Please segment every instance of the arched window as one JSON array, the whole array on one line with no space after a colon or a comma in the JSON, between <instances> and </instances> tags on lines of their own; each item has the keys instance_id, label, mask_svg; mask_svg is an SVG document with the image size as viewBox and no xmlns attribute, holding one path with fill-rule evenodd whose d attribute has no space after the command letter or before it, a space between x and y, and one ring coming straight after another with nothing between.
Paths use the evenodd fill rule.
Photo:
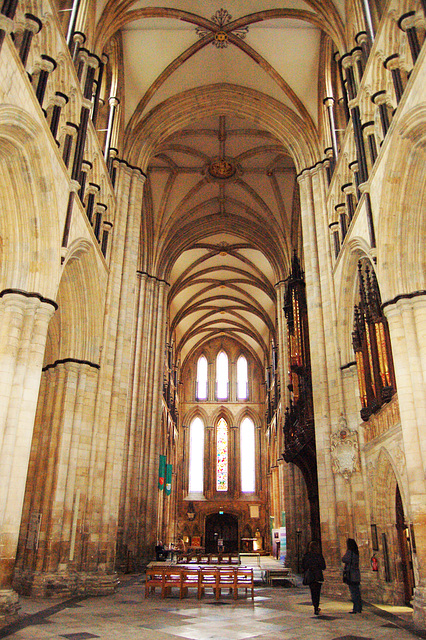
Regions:
<instances>
[{"instance_id":1,"label":"arched window","mask_svg":"<svg viewBox=\"0 0 426 640\"><path fill-rule=\"evenodd\" d=\"M208 367L207 360L205 356L201 356L198 360L197 365L197 379L196 396L197 400L206 400L208 397Z\"/></svg>"},{"instance_id":2,"label":"arched window","mask_svg":"<svg viewBox=\"0 0 426 640\"><path fill-rule=\"evenodd\" d=\"M204 425L202 420L198 416L191 422L190 429L190 440L189 463L189 480L188 487L189 493L202 493L204 486L203 480L204 466Z\"/></svg>"},{"instance_id":3,"label":"arched window","mask_svg":"<svg viewBox=\"0 0 426 640\"><path fill-rule=\"evenodd\" d=\"M237 364L237 400L247 400L248 396L248 370L247 361L245 357L241 355L238 359Z\"/></svg>"},{"instance_id":4,"label":"arched window","mask_svg":"<svg viewBox=\"0 0 426 640\"><path fill-rule=\"evenodd\" d=\"M227 354L223 350L217 355L216 366L216 375L217 397L218 400L228 400L228 358Z\"/></svg>"},{"instance_id":5,"label":"arched window","mask_svg":"<svg viewBox=\"0 0 426 640\"><path fill-rule=\"evenodd\" d=\"M241 491L245 493L251 493L255 492L255 430L253 421L247 417L242 422L240 428L240 442L241 464Z\"/></svg>"},{"instance_id":6,"label":"arched window","mask_svg":"<svg viewBox=\"0 0 426 640\"><path fill-rule=\"evenodd\" d=\"M227 491L228 489L228 426L224 418L221 418L218 423L216 433L216 454L217 458L216 463L216 491Z\"/></svg>"}]
</instances>

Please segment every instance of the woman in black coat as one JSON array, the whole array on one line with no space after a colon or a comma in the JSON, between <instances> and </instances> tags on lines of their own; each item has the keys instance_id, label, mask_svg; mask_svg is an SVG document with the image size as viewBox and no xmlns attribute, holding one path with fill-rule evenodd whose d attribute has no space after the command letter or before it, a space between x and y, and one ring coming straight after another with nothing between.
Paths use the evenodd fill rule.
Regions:
<instances>
[{"instance_id":1,"label":"woman in black coat","mask_svg":"<svg viewBox=\"0 0 426 640\"><path fill-rule=\"evenodd\" d=\"M324 580L323 572L326 568L326 564L317 541L311 541L308 547L307 553L303 556L302 563L302 569L304 573L304 584L308 584L310 589L312 602L315 615L319 615L321 611L319 607L321 587Z\"/></svg>"},{"instance_id":2,"label":"woman in black coat","mask_svg":"<svg viewBox=\"0 0 426 640\"><path fill-rule=\"evenodd\" d=\"M353 614L360 613L362 612L362 602L360 588L361 577L359 567L359 552L357 544L354 539L347 539L347 548L346 552L342 558L342 562L344 563L344 570L348 577L348 584L351 595L351 599L353 603Z\"/></svg>"}]
</instances>

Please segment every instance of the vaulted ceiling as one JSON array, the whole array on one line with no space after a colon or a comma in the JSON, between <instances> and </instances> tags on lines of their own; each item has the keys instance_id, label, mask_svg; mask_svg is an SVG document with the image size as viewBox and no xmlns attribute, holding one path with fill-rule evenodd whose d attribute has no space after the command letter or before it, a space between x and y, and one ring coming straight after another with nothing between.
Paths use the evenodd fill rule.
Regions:
<instances>
[{"instance_id":1,"label":"vaulted ceiling","mask_svg":"<svg viewBox=\"0 0 426 640\"><path fill-rule=\"evenodd\" d=\"M145 0L111 0L98 6L98 41L105 44L112 36L120 42L123 71L120 115L127 129L122 146L129 159L141 159L140 150L148 141L151 145L144 169L147 174L144 205L145 233L150 236L143 250L144 269L165 277L170 284L169 304L170 320L181 360L204 341L220 333L235 337L263 361L276 325L276 283L286 277L293 250L301 251L301 231L297 177L301 162L295 151L299 137L315 156L320 123L318 91L320 72L321 46L325 33L339 46L343 41L344 0L229 0L224 7L209 0L163 0L160 7ZM229 95L256 106L251 110L232 106ZM167 124L156 138L154 123L166 120Z\"/></svg>"}]
</instances>

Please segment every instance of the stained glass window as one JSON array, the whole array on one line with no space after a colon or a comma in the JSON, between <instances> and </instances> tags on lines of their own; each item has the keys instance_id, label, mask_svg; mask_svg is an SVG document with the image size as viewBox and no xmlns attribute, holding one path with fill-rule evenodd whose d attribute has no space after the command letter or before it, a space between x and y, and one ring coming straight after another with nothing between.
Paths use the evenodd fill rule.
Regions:
<instances>
[{"instance_id":1,"label":"stained glass window","mask_svg":"<svg viewBox=\"0 0 426 640\"><path fill-rule=\"evenodd\" d=\"M191 422L190 429L190 442L189 465L189 493L203 493L203 472L204 450L204 425L202 420L198 416Z\"/></svg>"},{"instance_id":2,"label":"stained glass window","mask_svg":"<svg viewBox=\"0 0 426 640\"><path fill-rule=\"evenodd\" d=\"M208 381L208 367L207 360L205 356L201 356L198 360L197 365L197 389L196 396L198 400L206 400L208 396L208 389L207 385Z\"/></svg>"},{"instance_id":3,"label":"stained glass window","mask_svg":"<svg viewBox=\"0 0 426 640\"><path fill-rule=\"evenodd\" d=\"M237 363L237 398L240 400L246 400L248 397L248 374L247 361L244 356L239 356Z\"/></svg>"},{"instance_id":4,"label":"stained glass window","mask_svg":"<svg viewBox=\"0 0 426 640\"><path fill-rule=\"evenodd\" d=\"M228 426L224 418L221 418L218 423L217 427L216 444L217 455L216 478L217 476L216 487L217 491L228 491Z\"/></svg>"},{"instance_id":5,"label":"stained glass window","mask_svg":"<svg viewBox=\"0 0 426 640\"><path fill-rule=\"evenodd\" d=\"M217 399L224 400L228 399L228 357L224 351L222 351L217 355L216 366L216 372L217 394Z\"/></svg>"},{"instance_id":6,"label":"stained glass window","mask_svg":"<svg viewBox=\"0 0 426 640\"><path fill-rule=\"evenodd\" d=\"M240 428L240 441L241 463L241 492L251 493L255 492L255 434L254 423L250 418L246 417L242 422Z\"/></svg>"}]
</instances>

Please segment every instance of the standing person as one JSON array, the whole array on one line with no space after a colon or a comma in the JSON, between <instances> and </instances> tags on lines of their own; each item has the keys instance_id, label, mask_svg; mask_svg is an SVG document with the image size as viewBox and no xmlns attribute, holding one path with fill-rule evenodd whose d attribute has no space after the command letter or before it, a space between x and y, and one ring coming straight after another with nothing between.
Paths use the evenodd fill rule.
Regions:
<instances>
[{"instance_id":1,"label":"standing person","mask_svg":"<svg viewBox=\"0 0 426 640\"><path fill-rule=\"evenodd\" d=\"M302 559L302 568L304 575L303 583L309 585L315 615L319 615L321 611L319 607L321 587L324 580L323 572L326 568L326 564L317 541L311 541L308 546L308 549Z\"/></svg>"},{"instance_id":2,"label":"standing person","mask_svg":"<svg viewBox=\"0 0 426 640\"><path fill-rule=\"evenodd\" d=\"M359 552L357 544L354 539L349 538L347 541L347 548L346 552L342 558L342 562L344 563L344 575L347 575L347 583L350 589L351 599L353 603L353 609L350 613L354 614L362 612L362 602L360 588L360 584L361 578L359 566Z\"/></svg>"}]
</instances>

